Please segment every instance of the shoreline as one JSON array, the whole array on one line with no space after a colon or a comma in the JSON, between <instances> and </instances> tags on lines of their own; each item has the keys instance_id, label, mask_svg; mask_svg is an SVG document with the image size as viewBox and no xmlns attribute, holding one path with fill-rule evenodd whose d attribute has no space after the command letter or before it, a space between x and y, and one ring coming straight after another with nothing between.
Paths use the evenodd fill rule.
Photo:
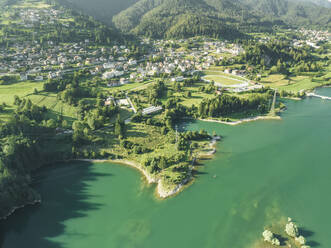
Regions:
<instances>
[{"instance_id":1,"label":"shoreline","mask_svg":"<svg viewBox=\"0 0 331 248\"><path fill-rule=\"evenodd\" d=\"M163 184L162 180L158 178L151 175L145 170L136 162L128 160L123 159L112 159L114 160L108 159L103 160L101 159L76 159L73 161L82 161L96 163L104 163L108 162L113 163L125 165L138 170L144 177L144 178L148 184L157 184L156 189L157 196L164 199L168 197L172 196L179 192L180 190L189 180L185 180L181 183L177 185L174 189L170 190L166 189L166 188Z\"/></svg>"},{"instance_id":2,"label":"shoreline","mask_svg":"<svg viewBox=\"0 0 331 248\"><path fill-rule=\"evenodd\" d=\"M138 170L144 177L148 184L157 184L156 189L156 195L161 198L164 199L173 196L182 191L182 190L187 183L191 181L192 177L192 176L183 180L181 183L177 184L174 188L170 189L166 187L161 179L148 173L147 171L143 169L141 165L138 163L134 161L123 159L75 159L71 161L82 161L94 163L104 163L108 162L113 163L125 165ZM200 157L212 157L216 152L216 143L222 138L218 136L212 138L209 144L209 146L212 150L211 151L206 153L207 154L200 154Z\"/></svg>"},{"instance_id":3,"label":"shoreline","mask_svg":"<svg viewBox=\"0 0 331 248\"><path fill-rule=\"evenodd\" d=\"M138 170L143 176L144 180L149 184L156 184L156 194L158 198L164 199L175 195L182 191L187 184L191 181L193 177L191 176L185 179L180 183L171 188L166 187L161 179L154 175L149 174L146 170L143 169L141 165L137 162L124 159L85 159L73 159L57 161L55 162L63 162L78 161L96 163L106 163L106 162L118 164L125 165ZM36 199L21 205L12 207L5 216L0 217L0 221L5 220L11 216L17 210L25 207L31 205L41 204L41 199ZM212 157L216 151L216 144L220 137L216 136L211 139L209 146L213 150L205 154L200 154L200 157Z\"/></svg>"},{"instance_id":4,"label":"shoreline","mask_svg":"<svg viewBox=\"0 0 331 248\"><path fill-rule=\"evenodd\" d=\"M246 122L250 122L260 120L279 120L283 119L279 116L258 116L254 117L244 118L237 121L232 121L230 122L213 119L198 119L198 120L206 122L212 122L224 124L233 126L241 124Z\"/></svg>"},{"instance_id":5,"label":"shoreline","mask_svg":"<svg viewBox=\"0 0 331 248\"><path fill-rule=\"evenodd\" d=\"M70 161L79 161L97 163L104 163L109 162L113 163L126 165L130 167L134 168L138 170L142 173L146 180L147 180L148 184L156 183L159 181L154 177L153 177L146 171L136 162L128 160L122 159L75 159Z\"/></svg>"}]
</instances>

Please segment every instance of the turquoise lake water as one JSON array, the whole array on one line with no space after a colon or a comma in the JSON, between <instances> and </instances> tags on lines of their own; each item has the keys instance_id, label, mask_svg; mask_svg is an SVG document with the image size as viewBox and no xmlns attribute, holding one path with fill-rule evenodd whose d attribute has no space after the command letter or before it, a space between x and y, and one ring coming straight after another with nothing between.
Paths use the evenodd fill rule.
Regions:
<instances>
[{"instance_id":1,"label":"turquoise lake water","mask_svg":"<svg viewBox=\"0 0 331 248\"><path fill-rule=\"evenodd\" d=\"M160 201L154 196L155 186L146 185L137 171L125 166L107 163L101 164L78 163L64 164L37 172L35 188L42 194L43 202L40 206L32 206L17 211L12 217L0 224L0 248L89 248L93 247L102 248L167 248L171 247L190 248L233 248L250 247L260 238L264 227L290 215L308 235L308 243L314 247L331 248L331 116L331 101L309 98L302 101L285 101L288 108L282 115L282 120L258 121L235 126L228 126L216 123L202 122L186 123L185 128L193 130L203 128L224 137L217 147L217 153L213 159L205 161L194 184L175 197ZM331 96L331 88L322 88L317 93Z\"/></svg>"}]
</instances>

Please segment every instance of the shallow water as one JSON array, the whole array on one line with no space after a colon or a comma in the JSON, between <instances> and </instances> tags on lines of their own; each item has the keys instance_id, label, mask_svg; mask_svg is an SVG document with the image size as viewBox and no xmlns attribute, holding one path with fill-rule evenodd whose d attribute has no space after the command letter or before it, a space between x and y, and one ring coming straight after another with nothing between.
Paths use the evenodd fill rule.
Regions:
<instances>
[{"instance_id":1,"label":"shallow water","mask_svg":"<svg viewBox=\"0 0 331 248\"><path fill-rule=\"evenodd\" d=\"M310 245L314 247L330 247L331 243L330 227L331 217L329 212L331 206L331 101L311 98L301 101L287 101L288 110L282 114L283 120L260 121L247 123L237 126L228 126L217 123L201 122L188 123L185 128L193 130L203 128L210 132L215 131L225 138L217 146L218 151L213 160L205 161L194 184L174 198L160 201L154 197L155 186L146 186L139 173L133 169L121 165L77 163L61 165L41 171L36 178L36 186L43 198L43 204L37 207L28 207L19 211L8 220L1 223L0 246L4 248L28 247L35 248L53 248L128 247L159 248L178 247L182 248L249 247L260 237L264 226L269 225L284 217L290 216L304 228ZM331 87L317 90L319 94L331 96Z\"/></svg>"}]
</instances>

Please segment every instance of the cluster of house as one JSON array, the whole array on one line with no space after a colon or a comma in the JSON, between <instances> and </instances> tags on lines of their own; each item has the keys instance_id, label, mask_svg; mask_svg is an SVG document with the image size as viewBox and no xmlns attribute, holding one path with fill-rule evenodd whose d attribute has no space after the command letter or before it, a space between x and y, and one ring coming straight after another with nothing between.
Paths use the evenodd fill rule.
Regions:
<instances>
[{"instance_id":1,"label":"cluster of house","mask_svg":"<svg viewBox=\"0 0 331 248\"><path fill-rule=\"evenodd\" d=\"M90 45L89 39L78 43L60 44L55 44L50 40L46 46L41 46L37 41L33 42L15 43L10 50L5 48L0 48L0 73L10 75L19 75L21 80L26 80L29 78L36 81L41 81L47 78L51 79L60 78L64 74L69 73L86 68L89 70L91 75L95 75L113 67L115 71L112 76L118 77L122 75L131 67L137 64L137 60L127 60L125 54L131 51L124 46L119 46L96 48ZM105 78L112 78L106 74Z\"/></svg>"},{"instance_id":2,"label":"cluster of house","mask_svg":"<svg viewBox=\"0 0 331 248\"><path fill-rule=\"evenodd\" d=\"M116 77L122 75L120 71L126 71L137 63L135 60L128 60L126 56L131 51L125 46L99 47L95 47L94 44L87 39L77 43L65 43L57 44L51 40L42 43L39 39L21 42L18 35L17 40L14 34L7 38L12 42L9 49L6 47L0 47L0 75L19 76L21 80L30 80L41 81L48 78L50 79L59 78L64 74L73 72L82 69L88 69L91 75L96 75L101 72L103 72L112 67L117 69ZM38 28L40 24L55 25L60 25L69 23L68 18L63 11L50 8L17 8L13 14L18 21L18 25L23 25L21 29L30 29L36 27Z\"/></svg>"},{"instance_id":3,"label":"cluster of house","mask_svg":"<svg viewBox=\"0 0 331 248\"><path fill-rule=\"evenodd\" d=\"M310 46L316 49L320 48L319 47L318 43L321 42L330 40L331 36L331 32L330 34L328 31L315 30L311 30L302 28L302 29L299 30L300 35L301 34L306 38L304 39L299 40L295 39L293 41L293 45L296 47L302 47L300 46L306 45Z\"/></svg>"},{"instance_id":4,"label":"cluster of house","mask_svg":"<svg viewBox=\"0 0 331 248\"><path fill-rule=\"evenodd\" d=\"M125 84L131 81L139 82L143 81L146 77L150 77L164 75L171 77L173 81L183 81L184 76L190 76L211 66L216 62L224 58L218 55L221 53L230 53L233 55L237 55L243 52L243 48L234 44L228 44L224 42L214 41L207 39L195 43L195 47L188 49L177 49L169 46L169 43L176 43L179 47L189 40L191 43L194 38L190 39L184 39L176 41L170 40L157 40L152 43L153 47L149 56L146 56L139 61L133 60L125 61L125 57L122 61L106 63L102 67L107 70L102 75L103 79L107 80L115 78L119 78L119 80L113 80L108 83L109 87L117 86ZM152 42L145 40L141 42L145 44L149 44Z\"/></svg>"},{"instance_id":5,"label":"cluster of house","mask_svg":"<svg viewBox=\"0 0 331 248\"><path fill-rule=\"evenodd\" d=\"M92 76L100 77L107 82L108 87L120 86L132 82L142 82L148 77L152 77L161 75L166 76L177 82L183 81L186 76L190 76L202 70L207 69L218 61L222 60L221 53L227 53L237 55L243 52L243 49L238 45L206 38L189 38L191 39L171 40L158 40L152 41L148 39L142 39L141 44L148 44L151 48L148 54L138 59L129 59L130 49L122 45L107 47L97 47L87 39L77 43L65 43L57 44L52 41L47 41L47 45L41 44L39 40L32 41L18 42L11 46L12 49L0 48L0 73L10 75L19 75L22 81L28 80L42 81L46 79L53 79L60 78L65 74L80 70L85 68ZM66 17L63 11L50 8L23 8L17 10L22 24L28 28L40 24L63 24ZM234 70L230 73L240 76L242 72ZM187 42L191 44L189 48L186 47Z\"/></svg>"},{"instance_id":6,"label":"cluster of house","mask_svg":"<svg viewBox=\"0 0 331 248\"><path fill-rule=\"evenodd\" d=\"M246 70L242 70L227 68L229 69L225 69L224 72L225 73L234 75L239 76L245 76L246 72Z\"/></svg>"},{"instance_id":7,"label":"cluster of house","mask_svg":"<svg viewBox=\"0 0 331 248\"><path fill-rule=\"evenodd\" d=\"M119 106L131 107L135 113L137 112L134 107L131 101L128 97L123 99L115 99L114 97L110 96L105 101L105 105L107 106L113 104ZM162 111L162 106L152 106L142 109L142 115L147 115L156 113Z\"/></svg>"},{"instance_id":8,"label":"cluster of house","mask_svg":"<svg viewBox=\"0 0 331 248\"><path fill-rule=\"evenodd\" d=\"M35 25L45 24L49 25L50 24L54 24L58 22L57 20L62 17L64 13L63 11L51 8L20 8L22 9L18 9L18 13L20 21L18 24L24 26L22 27L31 28ZM65 26L68 26L68 23L64 22L60 23Z\"/></svg>"},{"instance_id":9,"label":"cluster of house","mask_svg":"<svg viewBox=\"0 0 331 248\"><path fill-rule=\"evenodd\" d=\"M263 88L265 87L261 84L255 84L251 85L248 85L244 86L244 85L241 87L236 87L231 88L229 87L225 89L232 92L240 93L241 92L245 92L254 90Z\"/></svg>"}]
</instances>

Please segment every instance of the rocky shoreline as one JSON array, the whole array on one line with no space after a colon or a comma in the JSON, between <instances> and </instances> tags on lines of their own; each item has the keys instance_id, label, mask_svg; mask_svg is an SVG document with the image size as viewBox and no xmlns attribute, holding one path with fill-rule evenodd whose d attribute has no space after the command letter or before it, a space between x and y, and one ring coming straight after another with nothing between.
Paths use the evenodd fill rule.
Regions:
<instances>
[{"instance_id":1,"label":"rocky shoreline","mask_svg":"<svg viewBox=\"0 0 331 248\"><path fill-rule=\"evenodd\" d=\"M188 178L181 183L177 185L174 189L170 190L166 188L163 184L161 180L158 181L157 189L157 193L160 198L164 198L164 199L174 195L180 192L184 186L189 180Z\"/></svg>"}]
</instances>

